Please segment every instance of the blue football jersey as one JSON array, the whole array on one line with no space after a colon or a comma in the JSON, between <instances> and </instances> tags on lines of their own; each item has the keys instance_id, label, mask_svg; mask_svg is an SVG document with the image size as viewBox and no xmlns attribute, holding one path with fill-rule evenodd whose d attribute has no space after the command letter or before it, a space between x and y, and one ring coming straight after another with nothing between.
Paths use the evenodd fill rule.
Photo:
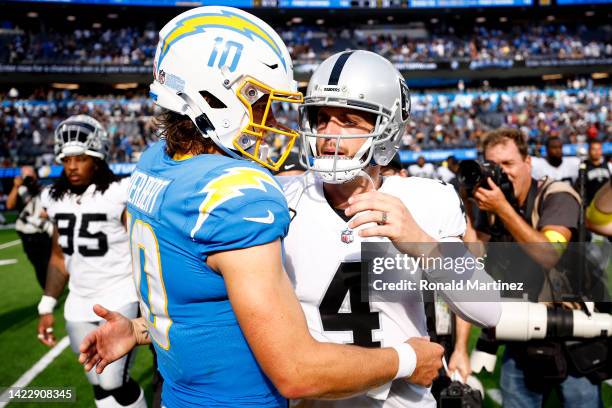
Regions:
<instances>
[{"instance_id":1,"label":"blue football jersey","mask_svg":"<svg viewBox=\"0 0 612 408\"><path fill-rule=\"evenodd\" d=\"M128 201L130 235L135 277L142 312L147 321L158 357L159 369L165 381L162 397L166 407L233 406L286 407L286 402L260 368L242 333L229 301L223 277L207 266L206 258L211 253L260 245L284 238L288 230L290 218L286 201L279 186L270 174L256 164L219 155L200 155L178 162L165 154L165 141L160 141L144 152L131 178Z\"/></svg>"}]
</instances>

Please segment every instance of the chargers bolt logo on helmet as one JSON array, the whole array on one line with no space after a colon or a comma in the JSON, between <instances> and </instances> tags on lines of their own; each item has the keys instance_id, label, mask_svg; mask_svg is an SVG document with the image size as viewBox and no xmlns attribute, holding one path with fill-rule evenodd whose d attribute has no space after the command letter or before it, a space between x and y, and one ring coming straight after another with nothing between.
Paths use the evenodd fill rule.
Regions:
<instances>
[{"instance_id":1,"label":"chargers bolt logo on helmet","mask_svg":"<svg viewBox=\"0 0 612 408\"><path fill-rule=\"evenodd\" d=\"M250 159L272 170L278 170L288 155L298 136L298 132L279 124L274 117L274 107L279 104L300 104L303 99L293 78L293 69L289 52L278 34L262 20L244 11L229 7L207 6L192 9L181 14L169 22L161 31L155 58L154 80L150 87L152 99L161 107L189 117L202 134L195 137L208 137L226 154L234 158ZM273 142L276 138L285 142L278 151L274 150ZM194 56L201 56L201 63L194 63Z\"/></svg>"}]
</instances>

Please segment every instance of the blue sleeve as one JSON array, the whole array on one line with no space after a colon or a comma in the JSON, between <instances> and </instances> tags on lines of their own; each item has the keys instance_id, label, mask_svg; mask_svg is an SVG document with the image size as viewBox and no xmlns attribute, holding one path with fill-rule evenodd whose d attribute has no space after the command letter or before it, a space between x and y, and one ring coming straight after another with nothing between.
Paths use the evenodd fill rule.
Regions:
<instances>
[{"instance_id":1,"label":"blue sleeve","mask_svg":"<svg viewBox=\"0 0 612 408\"><path fill-rule=\"evenodd\" d=\"M195 233L193 237L202 247L203 254L250 247L265 244L285 237L288 231L290 216L286 200L275 180L268 173L258 169L251 169L251 176L261 177L260 183L251 183L254 177L249 177L249 186L236 186L228 190L231 194L230 198L225 199L218 205L211 209L204 224ZM207 184L213 183L217 178Z\"/></svg>"}]
</instances>

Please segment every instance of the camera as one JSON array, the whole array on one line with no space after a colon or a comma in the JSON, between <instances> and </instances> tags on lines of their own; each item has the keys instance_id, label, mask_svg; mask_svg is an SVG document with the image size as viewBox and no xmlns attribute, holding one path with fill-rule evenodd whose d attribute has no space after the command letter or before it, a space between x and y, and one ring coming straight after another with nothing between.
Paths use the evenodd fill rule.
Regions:
<instances>
[{"instance_id":1,"label":"camera","mask_svg":"<svg viewBox=\"0 0 612 408\"><path fill-rule=\"evenodd\" d=\"M585 339L592 339L587 345L588 355L576 357L575 366L588 367L583 370L595 374L608 369L606 365L608 360L607 347L600 347L597 342L605 344L612 335L612 315L588 310L570 310L559 307L549 307L545 304L539 303L502 301L502 313L500 321L494 329L483 330L474 350L471 355L471 367L473 372L478 373L483 369L492 373L495 367L497 350L499 345L498 341L526 342L532 340L558 340L563 341ZM577 350L576 355L584 350ZM543 356L542 350L537 352ZM559 360L554 355L553 360ZM607 370L604 374L608 378Z\"/></svg>"},{"instance_id":2,"label":"camera","mask_svg":"<svg viewBox=\"0 0 612 408\"><path fill-rule=\"evenodd\" d=\"M442 390L440 396L438 407L441 408L478 408L482 407L482 396L478 390L473 389L469 386L458 381L452 381L449 386Z\"/></svg>"},{"instance_id":3,"label":"camera","mask_svg":"<svg viewBox=\"0 0 612 408\"><path fill-rule=\"evenodd\" d=\"M27 189L29 195L31 196L35 196L39 193L40 189L40 187L37 181L34 177L29 176L25 176L23 179L23 184Z\"/></svg>"},{"instance_id":4,"label":"camera","mask_svg":"<svg viewBox=\"0 0 612 408\"><path fill-rule=\"evenodd\" d=\"M500 188L509 202L515 201L513 186L507 175L499 165L491 161L485 161L481 163L474 160L464 160L459 164L458 179L461 186L467 193L468 197L472 197L476 189L480 187L489 189L487 178L491 178L494 183Z\"/></svg>"}]
</instances>

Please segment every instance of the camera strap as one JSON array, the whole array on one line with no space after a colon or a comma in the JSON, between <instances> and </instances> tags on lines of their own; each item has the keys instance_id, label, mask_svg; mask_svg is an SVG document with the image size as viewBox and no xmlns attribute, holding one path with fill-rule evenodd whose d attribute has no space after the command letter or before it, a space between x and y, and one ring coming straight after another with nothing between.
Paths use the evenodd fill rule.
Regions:
<instances>
[{"instance_id":1,"label":"camera strap","mask_svg":"<svg viewBox=\"0 0 612 408\"><path fill-rule=\"evenodd\" d=\"M549 177L545 177L538 182L532 179L532 189L536 183L536 193L533 202L531 205L531 212L527 212L528 217L527 221L531 224L533 228L537 228L540 218L540 212L544 202L549 195L559 193L566 193L570 195L581 205L582 201L580 196L568 183L551 179ZM528 202L531 195L531 188L528 199ZM540 186L537 188L538 183Z\"/></svg>"},{"instance_id":2,"label":"camera strap","mask_svg":"<svg viewBox=\"0 0 612 408\"><path fill-rule=\"evenodd\" d=\"M520 210L523 219L531 225L532 217L533 211L538 209L534 209L536 200L538 193L538 184L536 180L532 178L530 187L524 208ZM533 225L534 229L537 226Z\"/></svg>"}]
</instances>

